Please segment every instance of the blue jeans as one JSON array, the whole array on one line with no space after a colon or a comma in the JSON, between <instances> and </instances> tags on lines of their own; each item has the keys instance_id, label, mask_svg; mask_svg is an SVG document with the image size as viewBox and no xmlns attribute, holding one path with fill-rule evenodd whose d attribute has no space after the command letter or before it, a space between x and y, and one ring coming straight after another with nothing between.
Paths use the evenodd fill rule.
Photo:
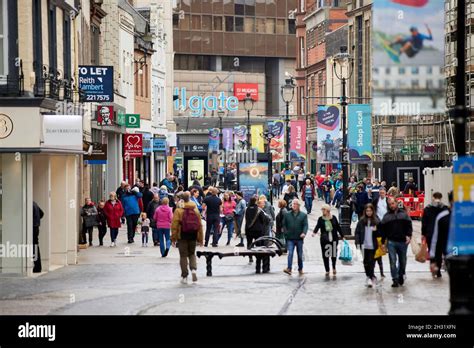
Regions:
<instances>
[{"instance_id":1,"label":"blue jeans","mask_svg":"<svg viewBox=\"0 0 474 348\"><path fill-rule=\"evenodd\" d=\"M288 269L291 270L292 268L293 258L294 254L294 250L295 246L297 250L298 266L298 270L301 271L303 270L303 240L286 240L288 255Z\"/></svg>"},{"instance_id":2,"label":"blue jeans","mask_svg":"<svg viewBox=\"0 0 474 348\"><path fill-rule=\"evenodd\" d=\"M234 230L234 219L227 221L225 217L222 217L221 221L222 225L222 231L221 229L222 233L224 229L227 225L228 235L228 243L231 241Z\"/></svg>"},{"instance_id":3,"label":"blue jeans","mask_svg":"<svg viewBox=\"0 0 474 348\"><path fill-rule=\"evenodd\" d=\"M327 191L322 192L324 193L324 199L326 204L330 204L330 193L331 192Z\"/></svg>"},{"instance_id":4,"label":"blue jeans","mask_svg":"<svg viewBox=\"0 0 474 348\"><path fill-rule=\"evenodd\" d=\"M305 195L305 206L308 214L311 213L312 209L313 202L313 198L311 197L306 197Z\"/></svg>"},{"instance_id":5,"label":"blue jeans","mask_svg":"<svg viewBox=\"0 0 474 348\"><path fill-rule=\"evenodd\" d=\"M237 234L240 238L240 243L243 244L243 238L241 233L242 231L242 226L244 215L236 215L236 232Z\"/></svg>"},{"instance_id":6,"label":"blue jeans","mask_svg":"<svg viewBox=\"0 0 474 348\"><path fill-rule=\"evenodd\" d=\"M398 282L398 279L404 276L405 274L407 259L407 251L408 245L404 242L389 241L388 242L388 249L390 265L392 280ZM398 265L397 262L397 256L398 258Z\"/></svg>"},{"instance_id":7,"label":"blue jeans","mask_svg":"<svg viewBox=\"0 0 474 348\"><path fill-rule=\"evenodd\" d=\"M152 237L154 245L158 245L157 244L159 241L159 236L158 229L156 228L152 228Z\"/></svg>"},{"instance_id":8,"label":"blue jeans","mask_svg":"<svg viewBox=\"0 0 474 348\"><path fill-rule=\"evenodd\" d=\"M119 230L118 228L110 228L111 240L113 242L115 242L117 238Z\"/></svg>"},{"instance_id":9,"label":"blue jeans","mask_svg":"<svg viewBox=\"0 0 474 348\"><path fill-rule=\"evenodd\" d=\"M170 249L171 244L170 235L170 229L164 228L158 228L157 230L158 236L160 243L160 250L162 257L165 253L165 249Z\"/></svg>"}]
</instances>

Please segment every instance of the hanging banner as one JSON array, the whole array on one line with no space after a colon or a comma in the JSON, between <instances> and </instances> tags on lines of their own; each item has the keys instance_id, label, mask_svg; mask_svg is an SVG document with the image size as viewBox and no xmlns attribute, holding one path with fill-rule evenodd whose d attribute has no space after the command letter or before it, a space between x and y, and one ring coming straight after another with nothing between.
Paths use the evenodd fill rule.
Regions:
<instances>
[{"instance_id":1,"label":"hanging banner","mask_svg":"<svg viewBox=\"0 0 474 348\"><path fill-rule=\"evenodd\" d=\"M306 120L296 120L290 122L290 161L306 161Z\"/></svg>"},{"instance_id":2,"label":"hanging banner","mask_svg":"<svg viewBox=\"0 0 474 348\"><path fill-rule=\"evenodd\" d=\"M348 107L348 139L349 159L351 163L370 163L372 159L372 137L371 114L371 106L367 104L350 104Z\"/></svg>"},{"instance_id":3,"label":"hanging banner","mask_svg":"<svg viewBox=\"0 0 474 348\"><path fill-rule=\"evenodd\" d=\"M233 128L224 128L223 131L223 146L226 151L233 150L234 143L233 138Z\"/></svg>"},{"instance_id":4,"label":"hanging banner","mask_svg":"<svg viewBox=\"0 0 474 348\"><path fill-rule=\"evenodd\" d=\"M113 106L103 105L99 105L97 108L97 125L104 126L109 126L113 125L114 121L114 110Z\"/></svg>"},{"instance_id":5,"label":"hanging banner","mask_svg":"<svg viewBox=\"0 0 474 348\"><path fill-rule=\"evenodd\" d=\"M284 156L285 131L284 122L279 120L275 121L268 122L268 128L269 132L273 134L273 137L270 142L270 151L272 155L272 163L280 163L284 162Z\"/></svg>"},{"instance_id":6,"label":"hanging banner","mask_svg":"<svg viewBox=\"0 0 474 348\"><path fill-rule=\"evenodd\" d=\"M262 135L263 133L263 125L252 125L251 128L251 136L252 150L254 150L258 152L258 153L262 153L265 151L264 146L264 140Z\"/></svg>"},{"instance_id":7,"label":"hanging banner","mask_svg":"<svg viewBox=\"0 0 474 348\"><path fill-rule=\"evenodd\" d=\"M124 134L123 143L124 148L123 153L124 153L124 157L127 161L130 158L142 157L143 155L143 135L141 134Z\"/></svg>"},{"instance_id":8,"label":"hanging banner","mask_svg":"<svg viewBox=\"0 0 474 348\"><path fill-rule=\"evenodd\" d=\"M209 151L212 152L218 152L219 150L220 131L219 128L211 128L213 129L209 129Z\"/></svg>"},{"instance_id":9,"label":"hanging banner","mask_svg":"<svg viewBox=\"0 0 474 348\"><path fill-rule=\"evenodd\" d=\"M245 150L246 146L247 134L247 127L244 125L240 126L238 126L234 128L234 139L235 137L234 144L234 150L238 151L241 150Z\"/></svg>"},{"instance_id":10,"label":"hanging banner","mask_svg":"<svg viewBox=\"0 0 474 348\"><path fill-rule=\"evenodd\" d=\"M340 163L340 147L342 143L340 127L340 111L338 106L334 105L327 106L318 106L317 123L317 163Z\"/></svg>"},{"instance_id":11,"label":"hanging banner","mask_svg":"<svg viewBox=\"0 0 474 348\"><path fill-rule=\"evenodd\" d=\"M448 254L455 255L474 255L474 190L474 157L461 157L453 163L453 185L454 203L450 220L449 228L448 249L447 247Z\"/></svg>"},{"instance_id":12,"label":"hanging banner","mask_svg":"<svg viewBox=\"0 0 474 348\"><path fill-rule=\"evenodd\" d=\"M239 183L240 189L243 194L243 198L248 202L252 196L257 195L268 195L268 162L260 162L256 163L239 163Z\"/></svg>"},{"instance_id":13,"label":"hanging banner","mask_svg":"<svg viewBox=\"0 0 474 348\"><path fill-rule=\"evenodd\" d=\"M435 0L381 0L373 2L373 36L372 79L373 111L376 116L416 116L422 114L444 113L446 108L446 93L444 83L445 77L442 67L447 66L447 73L451 74L449 66L455 66L451 57L445 62L445 1Z\"/></svg>"}]
</instances>

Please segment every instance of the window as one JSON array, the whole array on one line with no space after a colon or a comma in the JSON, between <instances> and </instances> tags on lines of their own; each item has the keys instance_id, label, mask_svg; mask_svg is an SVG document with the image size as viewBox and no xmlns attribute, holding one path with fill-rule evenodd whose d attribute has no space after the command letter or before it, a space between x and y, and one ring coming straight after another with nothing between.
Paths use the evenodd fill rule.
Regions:
<instances>
[{"instance_id":1,"label":"window","mask_svg":"<svg viewBox=\"0 0 474 348\"><path fill-rule=\"evenodd\" d=\"M279 34L285 34L286 32L285 30L286 20L282 19L277 19L276 28L276 33Z\"/></svg>"},{"instance_id":2,"label":"window","mask_svg":"<svg viewBox=\"0 0 474 348\"><path fill-rule=\"evenodd\" d=\"M203 15L202 18L202 30L206 30L208 31L212 30L212 16L208 15Z\"/></svg>"},{"instance_id":3,"label":"window","mask_svg":"<svg viewBox=\"0 0 474 348\"><path fill-rule=\"evenodd\" d=\"M389 75L391 71L390 67L386 67L385 69L385 73L388 75Z\"/></svg>"},{"instance_id":4,"label":"window","mask_svg":"<svg viewBox=\"0 0 474 348\"><path fill-rule=\"evenodd\" d=\"M7 0L0 0L0 76L6 76L8 73L8 52L7 41L8 43L7 36Z\"/></svg>"},{"instance_id":5,"label":"window","mask_svg":"<svg viewBox=\"0 0 474 348\"><path fill-rule=\"evenodd\" d=\"M43 43L42 30L41 1L34 1L33 4L33 58L35 63L34 65L34 69L36 77L40 77L42 73L43 55ZM4 4L6 0L0 0L0 4L3 1ZM93 55L91 59L94 59ZM1 54L0 57L1 60Z\"/></svg>"},{"instance_id":6,"label":"window","mask_svg":"<svg viewBox=\"0 0 474 348\"><path fill-rule=\"evenodd\" d=\"M427 74L431 75L432 73L433 75L433 67L427 67Z\"/></svg>"},{"instance_id":7,"label":"window","mask_svg":"<svg viewBox=\"0 0 474 348\"><path fill-rule=\"evenodd\" d=\"M411 83L411 87L415 89L419 88L419 81L417 80L412 80Z\"/></svg>"},{"instance_id":8,"label":"window","mask_svg":"<svg viewBox=\"0 0 474 348\"><path fill-rule=\"evenodd\" d=\"M427 80L427 87L428 89L432 89L434 85L432 80Z\"/></svg>"},{"instance_id":9,"label":"window","mask_svg":"<svg viewBox=\"0 0 474 348\"><path fill-rule=\"evenodd\" d=\"M221 31L223 30L222 21L222 17L220 16L214 16L213 19L213 29L216 31Z\"/></svg>"},{"instance_id":10,"label":"window","mask_svg":"<svg viewBox=\"0 0 474 348\"><path fill-rule=\"evenodd\" d=\"M299 11L301 12L305 12L305 2L307 1L303 0L299 0Z\"/></svg>"},{"instance_id":11,"label":"window","mask_svg":"<svg viewBox=\"0 0 474 348\"><path fill-rule=\"evenodd\" d=\"M374 74L378 74L379 73L379 69L378 68L374 68L374 70L373 68Z\"/></svg>"},{"instance_id":12,"label":"window","mask_svg":"<svg viewBox=\"0 0 474 348\"><path fill-rule=\"evenodd\" d=\"M244 18L242 17L235 17L235 31L238 32L243 32L244 30Z\"/></svg>"},{"instance_id":13,"label":"window","mask_svg":"<svg viewBox=\"0 0 474 348\"><path fill-rule=\"evenodd\" d=\"M179 27L179 14L173 14L173 29L178 29Z\"/></svg>"},{"instance_id":14,"label":"window","mask_svg":"<svg viewBox=\"0 0 474 348\"><path fill-rule=\"evenodd\" d=\"M185 14L183 18L179 20L179 29L182 30L190 30L190 15Z\"/></svg>"},{"instance_id":15,"label":"window","mask_svg":"<svg viewBox=\"0 0 474 348\"><path fill-rule=\"evenodd\" d=\"M299 41L299 68L304 68L306 64L305 63L305 55L306 55L304 42L304 38L300 36Z\"/></svg>"},{"instance_id":16,"label":"window","mask_svg":"<svg viewBox=\"0 0 474 348\"><path fill-rule=\"evenodd\" d=\"M300 103L299 110L301 114L305 114L305 98L304 92L305 88L304 86L300 86L299 91Z\"/></svg>"},{"instance_id":17,"label":"window","mask_svg":"<svg viewBox=\"0 0 474 348\"><path fill-rule=\"evenodd\" d=\"M48 30L49 40L48 44L49 50L49 61L50 73L55 73L57 68L57 35L56 28L57 30L56 19L56 9L55 5L51 5L48 1Z\"/></svg>"},{"instance_id":18,"label":"window","mask_svg":"<svg viewBox=\"0 0 474 348\"><path fill-rule=\"evenodd\" d=\"M256 4L254 3L257 1L253 0L245 0L245 15L248 16L254 16L255 14L255 8Z\"/></svg>"},{"instance_id":19,"label":"window","mask_svg":"<svg viewBox=\"0 0 474 348\"><path fill-rule=\"evenodd\" d=\"M419 68L417 67L412 67L411 71L413 75L418 75L419 73Z\"/></svg>"},{"instance_id":20,"label":"window","mask_svg":"<svg viewBox=\"0 0 474 348\"><path fill-rule=\"evenodd\" d=\"M385 80L384 83L384 87L386 88L390 88L391 85L389 80Z\"/></svg>"},{"instance_id":21,"label":"window","mask_svg":"<svg viewBox=\"0 0 474 348\"><path fill-rule=\"evenodd\" d=\"M255 18L247 17L245 17L244 20L244 31L247 33L251 33L255 32Z\"/></svg>"},{"instance_id":22,"label":"window","mask_svg":"<svg viewBox=\"0 0 474 348\"><path fill-rule=\"evenodd\" d=\"M63 27L63 57L64 75L64 79L71 79L71 31L70 18L67 12L63 10L63 16L64 20ZM92 56L95 54L93 53L90 55Z\"/></svg>"},{"instance_id":23,"label":"window","mask_svg":"<svg viewBox=\"0 0 474 348\"><path fill-rule=\"evenodd\" d=\"M399 73L400 75L404 75L406 73L406 69L404 67L400 67L399 69Z\"/></svg>"},{"instance_id":24,"label":"window","mask_svg":"<svg viewBox=\"0 0 474 348\"><path fill-rule=\"evenodd\" d=\"M245 0L234 0L234 9L235 15L242 15L242 17L245 13Z\"/></svg>"},{"instance_id":25,"label":"window","mask_svg":"<svg viewBox=\"0 0 474 348\"><path fill-rule=\"evenodd\" d=\"M294 19L289 19L288 22L288 34L296 34L296 20Z\"/></svg>"},{"instance_id":26,"label":"window","mask_svg":"<svg viewBox=\"0 0 474 348\"><path fill-rule=\"evenodd\" d=\"M234 18L231 16L226 16L225 19L225 31L228 32L233 32L234 30Z\"/></svg>"},{"instance_id":27,"label":"window","mask_svg":"<svg viewBox=\"0 0 474 348\"><path fill-rule=\"evenodd\" d=\"M192 15L192 30L201 30L201 16L199 15Z\"/></svg>"},{"instance_id":28,"label":"window","mask_svg":"<svg viewBox=\"0 0 474 348\"><path fill-rule=\"evenodd\" d=\"M265 25L266 23L266 33L269 34L275 34L275 19L273 18L266 18Z\"/></svg>"},{"instance_id":29,"label":"window","mask_svg":"<svg viewBox=\"0 0 474 348\"><path fill-rule=\"evenodd\" d=\"M257 18L256 21L256 32L259 33L264 33L266 32L265 19L266 18Z\"/></svg>"}]
</instances>

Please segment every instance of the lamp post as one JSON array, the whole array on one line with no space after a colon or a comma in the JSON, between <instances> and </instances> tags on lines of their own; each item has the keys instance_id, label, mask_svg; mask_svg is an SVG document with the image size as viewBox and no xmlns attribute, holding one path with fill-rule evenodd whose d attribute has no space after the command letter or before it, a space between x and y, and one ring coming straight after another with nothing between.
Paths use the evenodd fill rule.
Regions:
<instances>
[{"instance_id":1,"label":"lamp post","mask_svg":"<svg viewBox=\"0 0 474 348\"><path fill-rule=\"evenodd\" d=\"M250 131L251 127L250 122L250 113L253 109L254 105L254 101L251 97L251 93L247 93L245 98L244 99L244 109L246 110L247 114L247 141L246 150L250 152L251 145L250 140L251 142L251 135Z\"/></svg>"},{"instance_id":2,"label":"lamp post","mask_svg":"<svg viewBox=\"0 0 474 348\"><path fill-rule=\"evenodd\" d=\"M351 78L353 71L353 59L347 51L347 46L340 46L340 53L335 54L333 66L336 77L341 81L342 89L340 106L342 110L342 134L343 140L341 157L343 173L342 182L343 180L343 194L341 208L341 223L340 223L343 235L351 235L351 216L350 207L347 203L348 197L348 158L346 121L347 117L347 104L348 106L346 91L346 86L347 80ZM340 73L337 72L337 67L340 66ZM344 68L346 68L346 72L344 73ZM346 78L345 74L349 75Z\"/></svg>"},{"instance_id":3,"label":"lamp post","mask_svg":"<svg viewBox=\"0 0 474 348\"><path fill-rule=\"evenodd\" d=\"M285 79L285 85L281 86L281 96L286 105L285 124L285 135L286 139L285 154L286 152L285 161L285 166L290 169L290 144L289 113L289 106L292 101L294 97L294 92L296 85L294 84L293 77L288 77L290 78Z\"/></svg>"},{"instance_id":4,"label":"lamp post","mask_svg":"<svg viewBox=\"0 0 474 348\"><path fill-rule=\"evenodd\" d=\"M274 137L274 134L268 130L265 130L262 135L265 140L266 140L267 144L268 169L268 185L269 191L270 203L273 204L273 193L272 180L273 174L272 170L273 166L272 161L272 157L270 149L270 145L271 139L275 138Z\"/></svg>"},{"instance_id":5,"label":"lamp post","mask_svg":"<svg viewBox=\"0 0 474 348\"><path fill-rule=\"evenodd\" d=\"M223 128L222 119L225 114L224 110L223 110L220 108L217 113L219 118L219 147L220 151L223 151L224 157L224 181L225 179L227 167L226 159L226 149L224 149L223 144ZM220 157L219 155L218 158ZM218 165L219 167L219 162Z\"/></svg>"}]
</instances>

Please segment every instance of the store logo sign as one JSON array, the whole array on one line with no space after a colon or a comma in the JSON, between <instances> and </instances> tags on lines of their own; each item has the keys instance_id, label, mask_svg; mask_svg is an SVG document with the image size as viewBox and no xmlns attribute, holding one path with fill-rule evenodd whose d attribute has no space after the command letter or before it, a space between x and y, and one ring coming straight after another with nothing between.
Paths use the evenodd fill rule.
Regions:
<instances>
[{"instance_id":1,"label":"store logo sign","mask_svg":"<svg viewBox=\"0 0 474 348\"><path fill-rule=\"evenodd\" d=\"M12 133L13 129L13 122L10 117L4 114L0 114L0 139L4 139L6 138Z\"/></svg>"},{"instance_id":2,"label":"store logo sign","mask_svg":"<svg viewBox=\"0 0 474 348\"><path fill-rule=\"evenodd\" d=\"M204 115L204 111L212 112L213 111L217 112L219 109L230 112L234 112L238 110L239 101L237 97L233 96L227 97L224 92L220 92L218 96L205 96L207 97L193 95L188 98L186 88L175 88L174 96L178 96L178 99L174 101L175 110L185 112L189 108L191 111L191 116L196 117L201 117Z\"/></svg>"}]
</instances>

